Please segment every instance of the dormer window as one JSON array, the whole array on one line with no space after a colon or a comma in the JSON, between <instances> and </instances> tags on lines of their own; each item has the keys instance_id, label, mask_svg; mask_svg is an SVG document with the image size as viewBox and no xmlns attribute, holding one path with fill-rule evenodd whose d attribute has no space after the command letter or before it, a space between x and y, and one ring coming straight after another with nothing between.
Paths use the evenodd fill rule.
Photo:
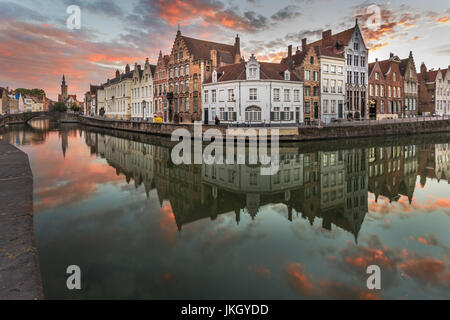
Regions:
<instances>
[{"instance_id":1,"label":"dormer window","mask_svg":"<svg viewBox=\"0 0 450 320\"><path fill-rule=\"evenodd\" d=\"M290 73L287 69L284 73L284 80L289 81L290 79Z\"/></svg>"},{"instance_id":2,"label":"dormer window","mask_svg":"<svg viewBox=\"0 0 450 320\"><path fill-rule=\"evenodd\" d=\"M212 82L215 83L217 82L217 72L215 69L212 74Z\"/></svg>"},{"instance_id":3,"label":"dormer window","mask_svg":"<svg viewBox=\"0 0 450 320\"><path fill-rule=\"evenodd\" d=\"M246 65L246 75L247 80L259 80L260 76L260 66L254 55L252 55Z\"/></svg>"}]
</instances>

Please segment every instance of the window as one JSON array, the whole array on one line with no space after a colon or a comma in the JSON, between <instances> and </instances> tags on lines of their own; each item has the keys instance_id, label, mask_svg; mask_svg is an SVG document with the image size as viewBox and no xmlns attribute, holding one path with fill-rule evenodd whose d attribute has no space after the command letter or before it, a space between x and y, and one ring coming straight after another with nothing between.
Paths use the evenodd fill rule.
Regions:
<instances>
[{"instance_id":1,"label":"window","mask_svg":"<svg viewBox=\"0 0 450 320\"><path fill-rule=\"evenodd\" d=\"M305 70L305 80L310 80L310 71L309 70Z\"/></svg>"},{"instance_id":2,"label":"window","mask_svg":"<svg viewBox=\"0 0 450 320\"><path fill-rule=\"evenodd\" d=\"M255 88L250 88L249 91L249 100L254 101L258 100L257 99L257 89Z\"/></svg>"},{"instance_id":3,"label":"window","mask_svg":"<svg viewBox=\"0 0 450 320\"><path fill-rule=\"evenodd\" d=\"M336 113L336 102L337 101L333 100L331 102L331 113Z\"/></svg>"},{"instance_id":4,"label":"window","mask_svg":"<svg viewBox=\"0 0 450 320\"><path fill-rule=\"evenodd\" d=\"M329 65L324 65L324 72L327 73L328 73L329 69Z\"/></svg>"},{"instance_id":5,"label":"window","mask_svg":"<svg viewBox=\"0 0 450 320\"><path fill-rule=\"evenodd\" d=\"M329 101L328 100L324 100L323 103L323 111L325 114L328 113L328 105Z\"/></svg>"},{"instance_id":6,"label":"window","mask_svg":"<svg viewBox=\"0 0 450 320\"><path fill-rule=\"evenodd\" d=\"M328 87L329 81L328 79L324 79L323 82L323 92L326 93L328 92Z\"/></svg>"},{"instance_id":7,"label":"window","mask_svg":"<svg viewBox=\"0 0 450 320\"><path fill-rule=\"evenodd\" d=\"M312 55L310 58L310 64L314 64L314 58Z\"/></svg>"},{"instance_id":8,"label":"window","mask_svg":"<svg viewBox=\"0 0 450 320\"><path fill-rule=\"evenodd\" d=\"M377 71L375 74L375 80L379 80L379 74Z\"/></svg>"},{"instance_id":9,"label":"window","mask_svg":"<svg viewBox=\"0 0 450 320\"><path fill-rule=\"evenodd\" d=\"M352 83L352 73L351 71L347 71L347 83L350 83L348 84Z\"/></svg>"},{"instance_id":10,"label":"window","mask_svg":"<svg viewBox=\"0 0 450 320\"><path fill-rule=\"evenodd\" d=\"M366 64L366 60L364 56L362 56L361 59L361 67L365 67Z\"/></svg>"},{"instance_id":11,"label":"window","mask_svg":"<svg viewBox=\"0 0 450 320\"><path fill-rule=\"evenodd\" d=\"M295 102L299 102L300 100L300 90L294 90L294 100Z\"/></svg>"},{"instance_id":12,"label":"window","mask_svg":"<svg viewBox=\"0 0 450 320\"><path fill-rule=\"evenodd\" d=\"M331 68L331 73L336 73L336 66L332 65Z\"/></svg>"},{"instance_id":13,"label":"window","mask_svg":"<svg viewBox=\"0 0 450 320\"><path fill-rule=\"evenodd\" d=\"M358 72L354 72L354 82L355 84L359 84L359 73Z\"/></svg>"},{"instance_id":14,"label":"window","mask_svg":"<svg viewBox=\"0 0 450 320\"><path fill-rule=\"evenodd\" d=\"M313 77L314 81L318 81L318 72L316 71L313 72Z\"/></svg>"},{"instance_id":15,"label":"window","mask_svg":"<svg viewBox=\"0 0 450 320\"><path fill-rule=\"evenodd\" d=\"M256 67L253 67L249 68L249 75L251 78L255 78L256 77L257 69Z\"/></svg>"},{"instance_id":16,"label":"window","mask_svg":"<svg viewBox=\"0 0 450 320\"><path fill-rule=\"evenodd\" d=\"M216 90L212 90L212 103L216 103L217 101Z\"/></svg>"},{"instance_id":17,"label":"window","mask_svg":"<svg viewBox=\"0 0 450 320\"><path fill-rule=\"evenodd\" d=\"M284 100L285 102L289 102L290 100L290 91L289 89L285 89L284 92Z\"/></svg>"},{"instance_id":18,"label":"window","mask_svg":"<svg viewBox=\"0 0 450 320\"><path fill-rule=\"evenodd\" d=\"M393 74L393 81L397 81L397 75L395 71Z\"/></svg>"},{"instance_id":19,"label":"window","mask_svg":"<svg viewBox=\"0 0 450 320\"><path fill-rule=\"evenodd\" d=\"M316 86L313 88L314 92L314 96L319 96L319 88L320 87Z\"/></svg>"},{"instance_id":20,"label":"window","mask_svg":"<svg viewBox=\"0 0 450 320\"><path fill-rule=\"evenodd\" d=\"M304 91L305 89L305 96L309 97L310 95L311 97L311 87L309 86L305 86Z\"/></svg>"},{"instance_id":21,"label":"window","mask_svg":"<svg viewBox=\"0 0 450 320\"><path fill-rule=\"evenodd\" d=\"M359 62L359 57L355 55L354 58L354 66L358 66Z\"/></svg>"},{"instance_id":22,"label":"window","mask_svg":"<svg viewBox=\"0 0 450 320\"><path fill-rule=\"evenodd\" d=\"M208 103L209 100L208 95L208 91L204 91L204 102L207 103Z\"/></svg>"},{"instance_id":23,"label":"window","mask_svg":"<svg viewBox=\"0 0 450 320\"><path fill-rule=\"evenodd\" d=\"M245 111L245 117L246 121L250 122L255 121L261 121L261 108L254 106L250 106L252 107L247 107Z\"/></svg>"},{"instance_id":24,"label":"window","mask_svg":"<svg viewBox=\"0 0 450 320\"><path fill-rule=\"evenodd\" d=\"M361 74L361 84L363 85L367 84L365 82L365 74L363 71Z\"/></svg>"},{"instance_id":25,"label":"window","mask_svg":"<svg viewBox=\"0 0 450 320\"><path fill-rule=\"evenodd\" d=\"M349 54L347 56L347 65L352 65L352 56L353 55Z\"/></svg>"},{"instance_id":26,"label":"window","mask_svg":"<svg viewBox=\"0 0 450 320\"><path fill-rule=\"evenodd\" d=\"M360 43L356 42L354 44L354 50L357 51L359 50L359 44Z\"/></svg>"},{"instance_id":27,"label":"window","mask_svg":"<svg viewBox=\"0 0 450 320\"><path fill-rule=\"evenodd\" d=\"M285 72L285 77L283 78L287 81L291 80L290 79L290 73L287 69Z\"/></svg>"},{"instance_id":28,"label":"window","mask_svg":"<svg viewBox=\"0 0 450 320\"><path fill-rule=\"evenodd\" d=\"M343 67L339 66L338 68L338 72L339 74L343 74Z\"/></svg>"},{"instance_id":29,"label":"window","mask_svg":"<svg viewBox=\"0 0 450 320\"><path fill-rule=\"evenodd\" d=\"M336 93L336 80L331 80L331 93Z\"/></svg>"},{"instance_id":30,"label":"window","mask_svg":"<svg viewBox=\"0 0 450 320\"><path fill-rule=\"evenodd\" d=\"M274 96L273 100L276 101L280 101L280 89L274 89Z\"/></svg>"},{"instance_id":31,"label":"window","mask_svg":"<svg viewBox=\"0 0 450 320\"><path fill-rule=\"evenodd\" d=\"M338 82L338 93L343 93L343 82L344 81L340 80Z\"/></svg>"},{"instance_id":32,"label":"window","mask_svg":"<svg viewBox=\"0 0 450 320\"><path fill-rule=\"evenodd\" d=\"M189 99L187 96L185 99L185 108L186 112L189 112Z\"/></svg>"},{"instance_id":33,"label":"window","mask_svg":"<svg viewBox=\"0 0 450 320\"><path fill-rule=\"evenodd\" d=\"M235 101L234 90L235 89L228 89L228 101L231 102Z\"/></svg>"},{"instance_id":34,"label":"window","mask_svg":"<svg viewBox=\"0 0 450 320\"><path fill-rule=\"evenodd\" d=\"M305 102L304 111L305 113L309 114L311 110L310 106L310 102Z\"/></svg>"},{"instance_id":35,"label":"window","mask_svg":"<svg viewBox=\"0 0 450 320\"><path fill-rule=\"evenodd\" d=\"M185 69L186 75L189 75L189 65L186 65Z\"/></svg>"}]
</instances>

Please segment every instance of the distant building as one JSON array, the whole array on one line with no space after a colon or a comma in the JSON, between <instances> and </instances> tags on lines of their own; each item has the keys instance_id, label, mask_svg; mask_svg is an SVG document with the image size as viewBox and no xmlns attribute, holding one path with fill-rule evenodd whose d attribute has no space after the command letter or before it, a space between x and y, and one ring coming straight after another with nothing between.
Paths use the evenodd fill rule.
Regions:
<instances>
[{"instance_id":1,"label":"distant building","mask_svg":"<svg viewBox=\"0 0 450 320\"><path fill-rule=\"evenodd\" d=\"M240 40L237 36L234 44L231 45L195 39L184 36L178 30L171 52L169 63L168 92L169 110L169 121L184 122L189 122L202 119L202 84L211 75L212 71L222 66L238 63L241 59L240 46Z\"/></svg>"},{"instance_id":2,"label":"distant building","mask_svg":"<svg viewBox=\"0 0 450 320\"><path fill-rule=\"evenodd\" d=\"M82 103L77 100L77 96L68 94L68 87L65 80L65 75L63 75L61 86L61 92L58 96L58 102L64 102L69 109L73 104L75 104L80 107L82 106Z\"/></svg>"},{"instance_id":3,"label":"distant building","mask_svg":"<svg viewBox=\"0 0 450 320\"><path fill-rule=\"evenodd\" d=\"M115 78L106 80L108 81L103 86L105 93L104 106L100 110L100 114L104 113L105 117L113 119L127 120L131 120L131 93L133 74L134 74L130 69L130 67L127 63L124 74L117 70L116 69Z\"/></svg>"},{"instance_id":4,"label":"distant building","mask_svg":"<svg viewBox=\"0 0 450 320\"><path fill-rule=\"evenodd\" d=\"M429 115L434 114L442 116L443 115L450 115L450 66L446 69L441 70L441 69L436 70L432 69L428 71L426 65L422 63L420 72L417 76L419 81L419 113L423 115Z\"/></svg>"},{"instance_id":5,"label":"distant building","mask_svg":"<svg viewBox=\"0 0 450 320\"><path fill-rule=\"evenodd\" d=\"M140 65L136 64L133 73L131 88L131 120L149 120L154 118L153 95L153 82L156 66L150 64L147 57L143 70Z\"/></svg>"},{"instance_id":6,"label":"distant building","mask_svg":"<svg viewBox=\"0 0 450 320\"><path fill-rule=\"evenodd\" d=\"M370 118L378 120L389 118L397 118L405 115L403 92L403 78L400 71L400 66L401 60L391 52L389 59L381 61L376 60L376 62L369 64L369 108Z\"/></svg>"},{"instance_id":7,"label":"distant building","mask_svg":"<svg viewBox=\"0 0 450 320\"><path fill-rule=\"evenodd\" d=\"M160 51L158 60L153 81L154 95L154 111L158 116L162 117L165 122L169 120L167 95L168 81L168 68L170 57L167 55L163 56L161 51Z\"/></svg>"},{"instance_id":8,"label":"distant building","mask_svg":"<svg viewBox=\"0 0 450 320\"><path fill-rule=\"evenodd\" d=\"M410 117L417 116L418 112L418 104L419 100L418 87L418 79L414 60L412 51L410 51L409 57L401 60L400 65L400 72L403 78L404 83L403 87L404 111L406 117Z\"/></svg>"},{"instance_id":9,"label":"distant building","mask_svg":"<svg viewBox=\"0 0 450 320\"><path fill-rule=\"evenodd\" d=\"M203 122L213 124L217 115L222 123L240 123L259 124L263 123L288 124L303 123L303 83L297 75L286 64L258 62L253 54L247 62L243 61L239 63L220 67L212 72L211 76L206 80L203 86Z\"/></svg>"}]
</instances>

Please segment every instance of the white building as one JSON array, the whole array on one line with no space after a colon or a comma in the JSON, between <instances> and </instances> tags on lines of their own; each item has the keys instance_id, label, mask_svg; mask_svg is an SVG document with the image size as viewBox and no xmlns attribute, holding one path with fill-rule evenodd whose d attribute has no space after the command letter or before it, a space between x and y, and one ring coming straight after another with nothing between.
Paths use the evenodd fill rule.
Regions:
<instances>
[{"instance_id":1,"label":"white building","mask_svg":"<svg viewBox=\"0 0 450 320\"><path fill-rule=\"evenodd\" d=\"M105 113L105 117L113 119L126 120L130 120L131 116L131 91L133 72L130 71L129 65L126 65L125 73L121 73L117 69L115 79L109 80L103 85L105 93L105 98L103 104L104 109Z\"/></svg>"},{"instance_id":2,"label":"white building","mask_svg":"<svg viewBox=\"0 0 450 320\"><path fill-rule=\"evenodd\" d=\"M344 119L345 87L345 59L342 54L334 54L330 51L321 52L320 60L321 68L321 86L322 90L321 95L321 105L322 107L321 120L326 123L330 123L332 119Z\"/></svg>"},{"instance_id":3,"label":"white building","mask_svg":"<svg viewBox=\"0 0 450 320\"><path fill-rule=\"evenodd\" d=\"M213 71L212 75L205 81L202 88L203 92L203 121L210 124L214 123L216 116L224 123L273 124L296 124L303 121L303 83L295 73L284 64L260 62L252 55L247 62L243 61L237 64L223 66Z\"/></svg>"},{"instance_id":4,"label":"white building","mask_svg":"<svg viewBox=\"0 0 450 320\"><path fill-rule=\"evenodd\" d=\"M436 76L436 96L435 100L436 106L436 115L442 116L445 115L450 115L450 65L449 69L439 70Z\"/></svg>"},{"instance_id":5,"label":"white building","mask_svg":"<svg viewBox=\"0 0 450 320\"><path fill-rule=\"evenodd\" d=\"M143 71L140 65L135 64L135 70L134 68L131 89L131 120L144 120L153 119L154 108L153 107L153 98L154 94L153 89L153 80L156 66L150 64L147 58Z\"/></svg>"}]
</instances>

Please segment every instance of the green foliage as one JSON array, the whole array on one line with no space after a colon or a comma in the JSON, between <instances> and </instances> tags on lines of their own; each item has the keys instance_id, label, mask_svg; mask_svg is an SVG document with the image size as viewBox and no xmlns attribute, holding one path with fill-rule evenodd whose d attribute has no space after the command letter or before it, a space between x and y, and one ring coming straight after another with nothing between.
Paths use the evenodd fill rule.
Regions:
<instances>
[{"instance_id":1,"label":"green foliage","mask_svg":"<svg viewBox=\"0 0 450 320\"><path fill-rule=\"evenodd\" d=\"M75 103L73 103L70 109L75 112L78 112L82 109Z\"/></svg>"},{"instance_id":2,"label":"green foliage","mask_svg":"<svg viewBox=\"0 0 450 320\"><path fill-rule=\"evenodd\" d=\"M38 88L32 89L19 88L14 91L15 94L20 94L24 95L25 94L35 96L43 96L45 95L45 91L41 89L36 89Z\"/></svg>"},{"instance_id":3,"label":"green foliage","mask_svg":"<svg viewBox=\"0 0 450 320\"><path fill-rule=\"evenodd\" d=\"M52 107L52 111L59 112L66 112L68 108L67 107L63 102L59 102L55 103Z\"/></svg>"}]
</instances>

